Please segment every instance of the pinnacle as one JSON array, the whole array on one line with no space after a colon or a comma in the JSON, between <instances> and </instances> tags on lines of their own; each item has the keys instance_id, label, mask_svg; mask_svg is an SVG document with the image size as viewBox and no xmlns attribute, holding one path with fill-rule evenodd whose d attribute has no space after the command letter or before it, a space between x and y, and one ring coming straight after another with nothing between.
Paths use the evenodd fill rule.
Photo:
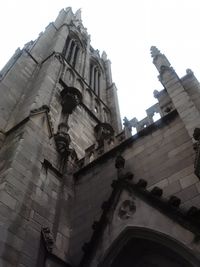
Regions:
<instances>
[{"instance_id":1,"label":"pinnacle","mask_svg":"<svg viewBox=\"0 0 200 267\"><path fill-rule=\"evenodd\" d=\"M82 20L81 17L81 12L82 12L81 8L77 10L75 14L76 19L81 21Z\"/></svg>"},{"instance_id":2,"label":"pinnacle","mask_svg":"<svg viewBox=\"0 0 200 267\"><path fill-rule=\"evenodd\" d=\"M161 54L159 49L155 46L151 46L150 50L151 52L151 56L154 58L160 54Z\"/></svg>"}]
</instances>

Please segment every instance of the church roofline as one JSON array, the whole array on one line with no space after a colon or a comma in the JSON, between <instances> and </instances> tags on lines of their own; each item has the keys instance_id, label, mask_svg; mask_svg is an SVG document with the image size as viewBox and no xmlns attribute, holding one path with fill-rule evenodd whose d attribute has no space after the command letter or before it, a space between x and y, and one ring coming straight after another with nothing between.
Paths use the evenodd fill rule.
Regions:
<instances>
[{"instance_id":1,"label":"church roofline","mask_svg":"<svg viewBox=\"0 0 200 267\"><path fill-rule=\"evenodd\" d=\"M199 221L200 223L200 209L193 206L186 210L179 208L181 201L177 196L171 196L167 199L162 197L162 191L159 187L155 187L151 190L146 189L147 185L147 181L140 179L136 184L131 180L134 174L130 173L126 173L123 178L116 180L113 180L111 186L113 189L108 200L102 203L102 207L103 211L99 220L94 222L92 226L94 231L91 238L89 242L83 245L83 249L84 253L80 266L86 266L91 259L98 245L98 239L102 237L103 232L108 224L108 214L119 199L121 194L122 190L126 190L132 195L136 196L168 217L186 229L192 232L195 236L198 241L200 237Z\"/></svg>"}]
</instances>

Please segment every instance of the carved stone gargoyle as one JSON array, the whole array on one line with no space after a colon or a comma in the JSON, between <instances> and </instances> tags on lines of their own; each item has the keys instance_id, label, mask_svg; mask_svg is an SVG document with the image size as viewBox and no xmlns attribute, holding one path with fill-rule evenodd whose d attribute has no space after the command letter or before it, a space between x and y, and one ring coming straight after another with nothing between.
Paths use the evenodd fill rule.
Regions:
<instances>
[{"instance_id":1,"label":"carved stone gargoyle","mask_svg":"<svg viewBox=\"0 0 200 267\"><path fill-rule=\"evenodd\" d=\"M196 176L200 179L200 128L195 128L193 135L193 138L198 142L194 143L193 147L196 153L195 157L194 166L194 172Z\"/></svg>"},{"instance_id":2,"label":"carved stone gargoyle","mask_svg":"<svg viewBox=\"0 0 200 267\"><path fill-rule=\"evenodd\" d=\"M67 155L69 150L69 145L71 140L69 134L67 133L69 128L67 124L65 123L60 123L58 127L58 132L54 136L55 141L57 150L62 156Z\"/></svg>"},{"instance_id":3,"label":"carved stone gargoyle","mask_svg":"<svg viewBox=\"0 0 200 267\"><path fill-rule=\"evenodd\" d=\"M117 169L118 175L118 180L130 180L134 177L133 173L129 172L128 172L124 169L125 163L125 159L120 155L119 154L116 158L115 163L115 168Z\"/></svg>"},{"instance_id":4,"label":"carved stone gargoyle","mask_svg":"<svg viewBox=\"0 0 200 267\"><path fill-rule=\"evenodd\" d=\"M54 241L53 234L52 235L51 231L49 227L42 227L41 232L44 242L45 246L47 250L47 251L51 253L53 249L54 245Z\"/></svg>"},{"instance_id":5,"label":"carved stone gargoyle","mask_svg":"<svg viewBox=\"0 0 200 267\"><path fill-rule=\"evenodd\" d=\"M62 110L64 114L72 114L72 113L76 107L80 104L82 100L82 96L81 92L77 89L73 87L68 87L61 79L60 83L63 87L64 88L61 92L60 94L61 96L61 100Z\"/></svg>"},{"instance_id":6,"label":"carved stone gargoyle","mask_svg":"<svg viewBox=\"0 0 200 267\"><path fill-rule=\"evenodd\" d=\"M99 147L103 145L104 141L104 140L108 140L108 139L113 137L114 135L114 131L112 127L109 123L100 123L96 125L94 129L95 136Z\"/></svg>"}]
</instances>

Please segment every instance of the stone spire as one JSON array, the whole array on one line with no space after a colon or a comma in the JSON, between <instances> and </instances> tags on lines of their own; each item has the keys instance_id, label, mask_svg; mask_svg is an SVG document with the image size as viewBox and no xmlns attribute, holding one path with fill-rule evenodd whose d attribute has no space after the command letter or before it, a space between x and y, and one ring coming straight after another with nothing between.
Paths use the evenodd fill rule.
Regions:
<instances>
[{"instance_id":1,"label":"stone spire","mask_svg":"<svg viewBox=\"0 0 200 267\"><path fill-rule=\"evenodd\" d=\"M166 56L160 52L160 51L156 46L152 46L150 50L151 51L151 55L153 59L153 62L159 72L161 72L161 69L163 69L163 67L168 68L172 67L171 66L171 65Z\"/></svg>"},{"instance_id":2,"label":"stone spire","mask_svg":"<svg viewBox=\"0 0 200 267\"><path fill-rule=\"evenodd\" d=\"M76 21L77 20L82 21L81 14L81 9L78 9L75 14Z\"/></svg>"},{"instance_id":3,"label":"stone spire","mask_svg":"<svg viewBox=\"0 0 200 267\"><path fill-rule=\"evenodd\" d=\"M151 52L151 56L154 58L162 53L159 52L161 51L159 50L158 49L156 46L151 46L150 50Z\"/></svg>"},{"instance_id":4,"label":"stone spire","mask_svg":"<svg viewBox=\"0 0 200 267\"><path fill-rule=\"evenodd\" d=\"M105 62L108 58L107 57L107 53L104 51L103 50L101 57Z\"/></svg>"}]
</instances>

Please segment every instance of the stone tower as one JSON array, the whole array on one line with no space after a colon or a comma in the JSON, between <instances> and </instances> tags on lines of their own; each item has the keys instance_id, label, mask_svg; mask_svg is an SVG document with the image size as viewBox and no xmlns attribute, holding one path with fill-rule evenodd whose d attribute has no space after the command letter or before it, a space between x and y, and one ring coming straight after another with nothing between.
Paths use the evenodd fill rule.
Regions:
<instances>
[{"instance_id":1,"label":"stone tower","mask_svg":"<svg viewBox=\"0 0 200 267\"><path fill-rule=\"evenodd\" d=\"M200 218L200 85L191 70L187 70L186 75L180 79L166 57L155 47L151 48L153 62L158 71L163 90L153 92L159 102L146 110L147 116L140 121L124 119L124 129L121 126L116 88L112 80L110 63L105 52L100 56L99 51L92 48L88 34L82 23L80 9L74 15L70 7L61 11L57 19L46 28L36 41L27 43L22 50L18 49L1 72L0 81L0 248L0 266L7 267L76 267L109 267L150 266L195 267L200 266L199 222ZM154 113L159 113L161 117L158 121L154 121ZM136 134L132 136L132 128L136 128Z\"/></svg>"},{"instance_id":2,"label":"stone tower","mask_svg":"<svg viewBox=\"0 0 200 267\"><path fill-rule=\"evenodd\" d=\"M0 88L1 96L0 105L1 109L0 120L1 148L0 152L1 164L1 190L0 195L1 211L5 211L4 217L6 225L2 226L3 239L1 245L3 257L2 265L23 266L27 261L29 266L36 266L38 251L33 249L39 245L41 226L52 228L53 238L59 242L63 248L59 253L63 254L61 258L65 258L71 228L66 204L73 193L71 174L77 160L83 158L86 148L89 154L88 162L95 156L89 152L91 146L98 148L103 146L104 139L118 133L121 129L121 122L115 85L112 81L110 62L105 52L100 57L99 52L90 45L90 37L82 24L80 9L74 15L70 7L61 11L55 22L49 24L43 33L41 33L37 40L27 43L22 50L18 49L1 72L1 78Z\"/></svg>"}]
</instances>

